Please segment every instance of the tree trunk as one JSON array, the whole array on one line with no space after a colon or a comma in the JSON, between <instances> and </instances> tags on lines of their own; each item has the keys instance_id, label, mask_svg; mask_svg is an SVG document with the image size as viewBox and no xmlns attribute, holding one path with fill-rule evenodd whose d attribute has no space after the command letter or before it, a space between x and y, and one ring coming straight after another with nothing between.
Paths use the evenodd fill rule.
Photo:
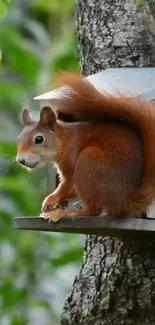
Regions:
<instances>
[{"instance_id":1,"label":"tree trunk","mask_svg":"<svg viewBox=\"0 0 155 325\"><path fill-rule=\"evenodd\" d=\"M81 269L74 282L72 291L65 304L62 316L61 324L66 325L119 325L123 324L138 325L155 325L155 240L145 239L113 238L105 237L87 236L86 241ZM83 74L88 75L99 71L107 67L138 67L155 66L155 5L150 5L136 6L136 0L78 0L76 6L78 49L80 64L80 68Z\"/></svg>"}]
</instances>

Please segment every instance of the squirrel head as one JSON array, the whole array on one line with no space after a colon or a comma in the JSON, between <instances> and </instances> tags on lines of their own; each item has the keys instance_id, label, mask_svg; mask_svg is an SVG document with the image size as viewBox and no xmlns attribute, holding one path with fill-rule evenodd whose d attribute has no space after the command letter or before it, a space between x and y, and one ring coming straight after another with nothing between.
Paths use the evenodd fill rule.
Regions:
<instances>
[{"instance_id":1,"label":"squirrel head","mask_svg":"<svg viewBox=\"0 0 155 325\"><path fill-rule=\"evenodd\" d=\"M53 160L56 153L57 146L56 131L57 128L56 117L51 108L46 106L41 109L40 116L40 121L34 121L31 117L27 108L24 109L22 113L22 119L24 124L24 128L19 137L18 138L17 152L16 161L24 167L31 170L42 167L49 162Z\"/></svg>"}]
</instances>

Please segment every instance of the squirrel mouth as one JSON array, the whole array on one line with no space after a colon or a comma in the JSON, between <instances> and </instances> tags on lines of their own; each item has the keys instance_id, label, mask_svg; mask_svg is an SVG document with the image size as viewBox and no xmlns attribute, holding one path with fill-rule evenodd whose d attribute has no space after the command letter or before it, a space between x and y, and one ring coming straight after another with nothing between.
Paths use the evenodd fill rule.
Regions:
<instances>
[{"instance_id":1,"label":"squirrel mouth","mask_svg":"<svg viewBox=\"0 0 155 325\"><path fill-rule=\"evenodd\" d=\"M30 165L27 164L25 167L31 170L35 169L39 163L40 162L36 162Z\"/></svg>"}]
</instances>

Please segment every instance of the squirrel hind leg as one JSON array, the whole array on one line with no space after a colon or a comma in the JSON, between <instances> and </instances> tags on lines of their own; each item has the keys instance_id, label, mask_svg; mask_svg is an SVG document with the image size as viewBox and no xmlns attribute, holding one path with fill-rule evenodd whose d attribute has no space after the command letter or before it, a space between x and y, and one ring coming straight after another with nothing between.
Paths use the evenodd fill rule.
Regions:
<instances>
[{"instance_id":1,"label":"squirrel hind leg","mask_svg":"<svg viewBox=\"0 0 155 325\"><path fill-rule=\"evenodd\" d=\"M98 216L102 214L102 211L106 212L106 205L103 199L104 195L104 184L102 181L102 167L104 163L103 158L102 160L103 153L100 148L94 147L86 147L80 154L77 160L74 171L73 180L78 196L82 202L83 208L87 215L94 216Z\"/></svg>"},{"instance_id":2,"label":"squirrel hind leg","mask_svg":"<svg viewBox=\"0 0 155 325\"><path fill-rule=\"evenodd\" d=\"M76 190L78 195L82 202L84 208L89 209L91 215L102 215L103 210L107 215L115 217L127 217L132 210L132 205L130 199L130 194L134 188L134 182L132 182L132 178L129 179L129 172L128 168L122 168L121 163L115 169L113 166L113 161L110 162L106 157L102 149L95 147L86 147L80 154L76 163L74 173L73 179Z\"/></svg>"}]
</instances>

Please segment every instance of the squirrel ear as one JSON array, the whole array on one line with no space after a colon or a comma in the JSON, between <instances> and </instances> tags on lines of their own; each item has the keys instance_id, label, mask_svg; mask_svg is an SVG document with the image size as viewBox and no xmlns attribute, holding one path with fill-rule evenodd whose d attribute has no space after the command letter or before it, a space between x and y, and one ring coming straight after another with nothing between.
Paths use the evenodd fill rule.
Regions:
<instances>
[{"instance_id":1,"label":"squirrel ear","mask_svg":"<svg viewBox=\"0 0 155 325\"><path fill-rule=\"evenodd\" d=\"M32 119L29 113L29 110L26 108L24 108L22 112L22 118L24 125L27 125L31 123L32 121Z\"/></svg>"},{"instance_id":2,"label":"squirrel ear","mask_svg":"<svg viewBox=\"0 0 155 325\"><path fill-rule=\"evenodd\" d=\"M40 114L40 125L44 127L48 127L47 126L53 131L55 130L56 124L56 117L52 110L49 106L46 106L42 108Z\"/></svg>"}]
</instances>

